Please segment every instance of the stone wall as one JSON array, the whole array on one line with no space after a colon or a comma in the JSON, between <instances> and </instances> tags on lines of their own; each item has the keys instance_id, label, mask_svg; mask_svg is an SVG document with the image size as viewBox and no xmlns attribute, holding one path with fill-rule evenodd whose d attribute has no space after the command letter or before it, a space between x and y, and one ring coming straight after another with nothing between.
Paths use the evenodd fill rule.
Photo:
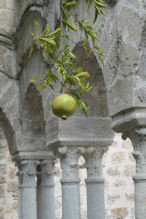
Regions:
<instances>
[{"instance_id":1,"label":"stone wall","mask_svg":"<svg viewBox=\"0 0 146 219\"><path fill-rule=\"evenodd\" d=\"M10 153L9 154L7 143L3 135L2 131L0 131L0 174L0 219L16 219L17 217L17 185L16 168L14 164L11 160Z\"/></svg>"},{"instance_id":2,"label":"stone wall","mask_svg":"<svg viewBox=\"0 0 146 219\"><path fill-rule=\"evenodd\" d=\"M106 219L134 219L134 187L132 177L135 171L135 161L132 155L133 148L129 139L125 141L122 140L120 135L115 134L114 143L110 146L108 151L104 154L103 159L103 173L105 180L105 192L106 214ZM6 142L4 138L0 143L0 200L0 219L17 219L17 185L16 168L12 162L10 156ZM57 159L55 166L56 175L55 176L55 185L56 205L56 209L57 219L61 219L61 187L60 183L61 171L59 162ZM86 192L84 180L86 177L86 169L80 169L79 174L81 178L81 203L82 219L87 219L86 202ZM85 162L82 156L79 161L79 166Z\"/></svg>"}]
</instances>

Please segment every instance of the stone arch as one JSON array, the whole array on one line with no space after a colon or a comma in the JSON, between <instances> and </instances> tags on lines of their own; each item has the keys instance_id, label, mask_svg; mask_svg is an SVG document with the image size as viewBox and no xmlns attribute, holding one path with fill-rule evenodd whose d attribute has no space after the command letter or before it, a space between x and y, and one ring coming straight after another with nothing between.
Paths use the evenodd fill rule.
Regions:
<instances>
[{"instance_id":1,"label":"stone arch","mask_svg":"<svg viewBox=\"0 0 146 219\"><path fill-rule=\"evenodd\" d=\"M40 33L42 31L45 26L45 19L41 16L41 12L38 10L32 10L30 9L26 12L25 12L17 28L15 36L15 42L16 54L17 62L21 67L19 74L20 74L25 64L28 57L29 50L32 43L32 38L31 33L36 31L35 29L34 20L37 20L39 24L40 29Z\"/></svg>"},{"instance_id":2,"label":"stone arch","mask_svg":"<svg viewBox=\"0 0 146 219\"><path fill-rule=\"evenodd\" d=\"M21 109L21 116L22 128L22 132L24 136L24 141L26 145L26 149L29 150L37 151L38 150L44 149L45 141L45 130L44 111L42 105L42 98L40 94L35 85L31 83L28 88L23 101ZM35 145L35 149L34 147Z\"/></svg>"},{"instance_id":3,"label":"stone arch","mask_svg":"<svg viewBox=\"0 0 146 219\"><path fill-rule=\"evenodd\" d=\"M91 116L96 116L107 117L108 115L108 108L107 101L106 88L105 84L104 79L101 68L98 63L96 57L93 53L87 58L86 59L87 54L86 54L84 49L81 45L81 43L78 43L73 50L77 58L76 63L75 62L76 67L82 67L84 71L88 71L89 72L91 76L89 80L90 84L94 86L92 90L83 97L84 100L88 107L88 115Z\"/></svg>"},{"instance_id":4,"label":"stone arch","mask_svg":"<svg viewBox=\"0 0 146 219\"><path fill-rule=\"evenodd\" d=\"M0 128L2 129L7 140L10 153L12 154L15 147L15 133L8 119L6 114L3 111L1 107L0 109Z\"/></svg>"}]
</instances>

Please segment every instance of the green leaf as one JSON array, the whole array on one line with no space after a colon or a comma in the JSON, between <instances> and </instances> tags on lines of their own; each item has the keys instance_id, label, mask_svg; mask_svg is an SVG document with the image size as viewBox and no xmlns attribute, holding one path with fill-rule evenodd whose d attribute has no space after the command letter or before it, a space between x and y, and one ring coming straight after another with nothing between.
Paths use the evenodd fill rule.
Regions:
<instances>
[{"instance_id":1,"label":"green leaf","mask_svg":"<svg viewBox=\"0 0 146 219\"><path fill-rule=\"evenodd\" d=\"M37 88L38 90L46 88L46 86L43 81Z\"/></svg>"},{"instance_id":2,"label":"green leaf","mask_svg":"<svg viewBox=\"0 0 146 219\"><path fill-rule=\"evenodd\" d=\"M50 39L52 38L48 38L40 37L40 39L52 45L56 46L56 42L52 39L54 38Z\"/></svg>"},{"instance_id":3,"label":"green leaf","mask_svg":"<svg viewBox=\"0 0 146 219\"><path fill-rule=\"evenodd\" d=\"M67 7L76 7L77 3L76 1L72 1L67 3L64 5Z\"/></svg>"},{"instance_id":4,"label":"green leaf","mask_svg":"<svg viewBox=\"0 0 146 219\"><path fill-rule=\"evenodd\" d=\"M85 90L85 86L82 80L79 80L81 79L77 76L72 76L72 78L74 78L82 89L84 92Z\"/></svg>"},{"instance_id":5,"label":"green leaf","mask_svg":"<svg viewBox=\"0 0 146 219\"><path fill-rule=\"evenodd\" d=\"M69 92L77 99L81 99L81 98L78 93L72 90Z\"/></svg>"},{"instance_id":6,"label":"green leaf","mask_svg":"<svg viewBox=\"0 0 146 219\"><path fill-rule=\"evenodd\" d=\"M65 66L69 66L70 67L75 65L71 62L67 62L66 61Z\"/></svg>"},{"instance_id":7,"label":"green leaf","mask_svg":"<svg viewBox=\"0 0 146 219\"><path fill-rule=\"evenodd\" d=\"M52 73L51 78L54 82L59 81L59 79L54 73L53 75Z\"/></svg>"},{"instance_id":8,"label":"green leaf","mask_svg":"<svg viewBox=\"0 0 146 219\"><path fill-rule=\"evenodd\" d=\"M76 74L81 73L79 72L83 72L83 69L80 67L73 69L73 73Z\"/></svg>"},{"instance_id":9,"label":"green leaf","mask_svg":"<svg viewBox=\"0 0 146 219\"><path fill-rule=\"evenodd\" d=\"M33 51L33 45L31 44L29 51L28 57L29 59L32 55Z\"/></svg>"},{"instance_id":10,"label":"green leaf","mask_svg":"<svg viewBox=\"0 0 146 219\"><path fill-rule=\"evenodd\" d=\"M62 62L65 63L67 61L68 57L69 56L62 55Z\"/></svg>"},{"instance_id":11,"label":"green leaf","mask_svg":"<svg viewBox=\"0 0 146 219\"><path fill-rule=\"evenodd\" d=\"M48 32L49 34L50 28L49 24L47 24L45 29L41 34L41 36L46 35Z\"/></svg>"},{"instance_id":12,"label":"green leaf","mask_svg":"<svg viewBox=\"0 0 146 219\"><path fill-rule=\"evenodd\" d=\"M99 56L99 58L101 62L103 65L104 67L104 62L101 56Z\"/></svg>"},{"instance_id":13,"label":"green leaf","mask_svg":"<svg viewBox=\"0 0 146 219\"><path fill-rule=\"evenodd\" d=\"M29 82L32 82L41 80L43 79L36 77L34 77L30 79Z\"/></svg>"},{"instance_id":14,"label":"green leaf","mask_svg":"<svg viewBox=\"0 0 146 219\"><path fill-rule=\"evenodd\" d=\"M66 80L70 85L75 86L76 85L76 81L74 80L73 80L72 76L66 75Z\"/></svg>"},{"instance_id":15,"label":"green leaf","mask_svg":"<svg viewBox=\"0 0 146 219\"><path fill-rule=\"evenodd\" d=\"M84 24L88 24L92 21L84 19L80 21L80 22Z\"/></svg>"},{"instance_id":16,"label":"green leaf","mask_svg":"<svg viewBox=\"0 0 146 219\"><path fill-rule=\"evenodd\" d=\"M76 57L73 53L69 51L68 54L72 59L76 59Z\"/></svg>"},{"instance_id":17,"label":"green leaf","mask_svg":"<svg viewBox=\"0 0 146 219\"><path fill-rule=\"evenodd\" d=\"M36 34L38 35L39 31L39 25L37 21L37 20L34 19L34 22L36 30Z\"/></svg>"},{"instance_id":18,"label":"green leaf","mask_svg":"<svg viewBox=\"0 0 146 219\"><path fill-rule=\"evenodd\" d=\"M78 29L75 23L71 21L67 21L63 20L64 23L71 29L77 32L78 30Z\"/></svg>"},{"instance_id":19,"label":"green leaf","mask_svg":"<svg viewBox=\"0 0 146 219\"><path fill-rule=\"evenodd\" d=\"M63 29L59 28L57 29L53 32L47 35L47 36L51 37L55 35L60 35L61 34L61 30Z\"/></svg>"},{"instance_id":20,"label":"green leaf","mask_svg":"<svg viewBox=\"0 0 146 219\"><path fill-rule=\"evenodd\" d=\"M88 115L88 110L85 104L82 99L78 99L78 97L76 100L78 105L79 105L80 108L87 117Z\"/></svg>"},{"instance_id":21,"label":"green leaf","mask_svg":"<svg viewBox=\"0 0 146 219\"><path fill-rule=\"evenodd\" d=\"M78 22L80 30L82 31L84 28L83 24L80 22Z\"/></svg>"},{"instance_id":22,"label":"green leaf","mask_svg":"<svg viewBox=\"0 0 146 219\"><path fill-rule=\"evenodd\" d=\"M93 86L94 85L91 86L85 91L90 92L92 90Z\"/></svg>"},{"instance_id":23,"label":"green leaf","mask_svg":"<svg viewBox=\"0 0 146 219\"><path fill-rule=\"evenodd\" d=\"M88 2L88 6L87 10L89 10L93 2L93 0L89 0Z\"/></svg>"},{"instance_id":24,"label":"green leaf","mask_svg":"<svg viewBox=\"0 0 146 219\"><path fill-rule=\"evenodd\" d=\"M75 76L80 77L86 77L84 78L89 77L90 77L90 74L87 72L81 72L79 73Z\"/></svg>"},{"instance_id":25,"label":"green leaf","mask_svg":"<svg viewBox=\"0 0 146 219\"><path fill-rule=\"evenodd\" d=\"M96 22L98 15L99 14L97 9L95 9L95 15L94 19L93 24Z\"/></svg>"},{"instance_id":26,"label":"green leaf","mask_svg":"<svg viewBox=\"0 0 146 219\"><path fill-rule=\"evenodd\" d=\"M67 8L63 7L62 8L65 15L65 18L64 19L66 20L70 18L70 13Z\"/></svg>"},{"instance_id":27,"label":"green leaf","mask_svg":"<svg viewBox=\"0 0 146 219\"><path fill-rule=\"evenodd\" d=\"M106 7L106 5L96 0L95 1L95 3L97 7L101 7L102 8Z\"/></svg>"}]
</instances>

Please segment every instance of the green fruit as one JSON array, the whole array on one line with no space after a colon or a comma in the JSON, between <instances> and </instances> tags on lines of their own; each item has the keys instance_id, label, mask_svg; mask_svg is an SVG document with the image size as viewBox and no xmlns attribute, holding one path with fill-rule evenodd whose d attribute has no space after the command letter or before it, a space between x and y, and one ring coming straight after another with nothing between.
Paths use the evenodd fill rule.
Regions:
<instances>
[{"instance_id":1,"label":"green fruit","mask_svg":"<svg viewBox=\"0 0 146 219\"><path fill-rule=\"evenodd\" d=\"M69 117L74 114L77 108L77 103L75 99L71 96L67 94L61 94L63 95L56 96L53 101L52 104L52 110L53 112L56 116L61 118L65 120Z\"/></svg>"}]
</instances>

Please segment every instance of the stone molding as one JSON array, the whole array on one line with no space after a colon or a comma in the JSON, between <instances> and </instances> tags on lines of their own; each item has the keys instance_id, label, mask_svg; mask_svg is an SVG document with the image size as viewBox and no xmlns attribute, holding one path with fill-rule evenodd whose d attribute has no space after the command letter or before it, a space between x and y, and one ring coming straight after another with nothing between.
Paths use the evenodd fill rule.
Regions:
<instances>
[{"instance_id":1,"label":"stone molding","mask_svg":"<svg viewBox=\"0 0 146 219\"><path fill-rule=\"evenodd\" d=\"M105 145L105 144L109 145L112 143L113 137L113 133L110 126L111 120L109 117L90 117L86 118L78 117L69 118L67 122L64 122L53 117L52 117L50 118L49 118L46 124L46 133L50 133L47 137L46 142L48 148L56 148L59 146L58 145L63 147L64 146L70 147L77 146L77 147L81 146L99 146L101 147Z\"/></svg>"},{"instance_id":2,"label":"stone molding","mask_svg":"<svg viewBox=\"0 0 146 219\"><path fill-rule=\"evenodd\" d=\"M125 134L129 131L130 127L132 129L141 128L146 126L146 107L134 107L127 109L120 112L112 116L112 120L111 127L112 127L114 131L119 132L123 132L121 133Z\"/></svg>"}]
</instances>

